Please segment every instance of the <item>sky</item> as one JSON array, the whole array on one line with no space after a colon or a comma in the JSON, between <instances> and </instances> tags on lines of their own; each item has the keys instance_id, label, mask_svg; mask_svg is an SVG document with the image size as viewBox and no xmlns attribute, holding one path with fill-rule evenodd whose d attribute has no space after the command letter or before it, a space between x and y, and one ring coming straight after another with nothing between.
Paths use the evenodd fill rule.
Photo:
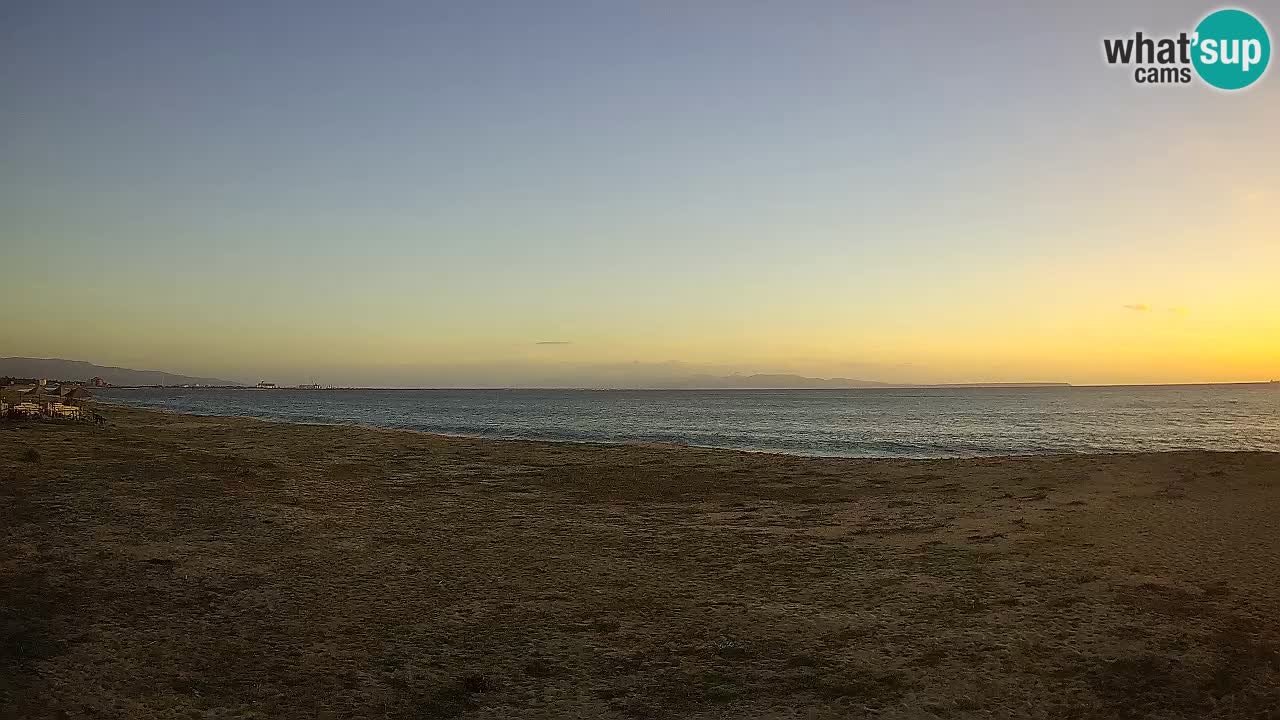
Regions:
<instances>
[{"instance_id":1,"label":"sky","mask_svg":"<svg viewBox=\"0 0 1280 720\"><path fill-rule=\"evenodd\" d=\"M1218 5L1192 2L495 2L49 2L0 6L0 356L52 357L253 381L412 386L625 385L689 373L778 372L902 382L1058 381L1080 383L1248 381L1280 378L1280 75L1274 67L1253 88L1229 94L1200 85L1143 86L1102 59L1102 38L1185 31ZM1277 33L1280 7L1259 2L1250 8Z\"/></svg>"}]
</instances>

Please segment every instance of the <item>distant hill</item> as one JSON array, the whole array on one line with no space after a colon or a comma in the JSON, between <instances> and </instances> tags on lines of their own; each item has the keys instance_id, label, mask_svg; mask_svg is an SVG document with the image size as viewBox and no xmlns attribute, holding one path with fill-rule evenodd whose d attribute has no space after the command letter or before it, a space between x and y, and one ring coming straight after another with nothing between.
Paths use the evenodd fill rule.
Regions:
<instances>
[{"instance_id":1,"label":"distant hill","mask_svg":"<svg viewBox=\"0 0 1280 720\"><path fill-rule=\"evenodd\" d=\"M59 359L9 357L0 359L0 375L22 378L42 378L73 381L86 381L97 376L113 385L174 385L191 384L214 385L238 385L243 384L236 381L214 378L187 376L152 370L140 370L96 365L88 362Z\"/></svg>"},{"instance_id":2,"label":"distant hill","mask_svg":"<svg viewBox=\"0 0 1280 720\"><path fill-rule=\"evenodd\" d=\"M956 383L925 385L913 385L907 387L934 388L1025 388L1054 387L1072 387L1071 383L1061 382L992 382L990 383Z\"/></svg>"},{"instance_id":3,"label":"distant hill","mask_svg":"<svg viewBox=\"0 0 1280 720\"><path fill-rule=\"evenodd\" d=\"M832 378L819 378L788 374L764 374L742 375L735 374L727 376L697 375L672 381L660 387L687 389L840 389L867 388L993 388L1066 387L1069 383L1046 382L1020 383L968 383L946 384L918 384L896 383L836 377Z\"/></svg>"},{"instance_id":4,"label":"distant hill","mask_svg":"<svg viewBox=\"0 0 1280 720\"><path fill-rule=\"evenodd\" d=\"M665 389L830 389L881 388L928 388L1031 387L1068 386L1067 383L999 383L921 384L895 383L838 377L823 378L777 373L771 374L736 374L724 376L709 374L693 374L662 378L617 378L595 387ZM21 378L45 378L53 380L86 381L94 377L100 377L110 384L123 386L182 385L242 386L249 384L242 381L181 375L160 371L101 366L81 361L12 357L0 359L0 375ZM575 387L572 382L566 383L553 381L515 387ZM429 382L421 386L411 381L401 387L432 386Z\"/></svg>"},{"instance_id":5,"label":"distant hill","mask_svg":"<svg viewBox=\"0 0 1280 720\"><path fill-rule=\"evenodd\" d=\"M667 386L672 388L705 389L830 389L853 388L892 387L892 383L844 378L819 378L788 374L760 374L744 375L736 374L727 376L697 375L670 381Z\"/></svg>"}]
</instances>

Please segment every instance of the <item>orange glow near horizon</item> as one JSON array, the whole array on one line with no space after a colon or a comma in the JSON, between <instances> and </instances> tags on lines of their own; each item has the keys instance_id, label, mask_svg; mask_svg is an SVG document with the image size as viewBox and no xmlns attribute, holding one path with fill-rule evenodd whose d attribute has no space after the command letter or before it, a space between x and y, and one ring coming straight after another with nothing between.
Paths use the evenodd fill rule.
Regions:
<instances>
[{"instance_id":1,"label":"orange glow near horizon","mask_svg":"<svg viewBox=\"0 0 1280 720\"><path fill-rule=\"evenodd\" d=\"M738 9L638 7L622 22L616 10L577 8L559 23L467 17L447 33L430 18L383 28L353 8L278 19L290 32L290 55L229 19L196 38L171 30L188 22L175 12L45 19L0 45L0 94L22 111L0 115L0 356L55 357L229 379L381 385L630 385L695 374L778 373L902 382L1062 381L1081 384L1255 381L1280 378L1280 70L1243 93L1219 93L1204 87L1140 87L1097 57L1100 38L1138 26L1183 27L1204 8L1170 1L1156 8L1059 6L1001 12L981 25L1006 39L979 47L951 28L974 22L976 10L948 4L924 14L841 6L813 15L782 5ZM867 40L867 24L911 52L888 62Z\"/></svg>"}]
</instances>

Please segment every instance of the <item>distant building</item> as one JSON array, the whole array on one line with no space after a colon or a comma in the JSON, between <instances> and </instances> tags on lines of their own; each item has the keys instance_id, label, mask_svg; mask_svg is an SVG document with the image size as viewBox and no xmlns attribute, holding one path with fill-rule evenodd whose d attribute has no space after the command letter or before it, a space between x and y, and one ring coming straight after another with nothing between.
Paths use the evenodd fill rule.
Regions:
<instances>
[{"instance_id":1,"label":"distant building","mask_svg":"<svg viewBox=\"0 0 1280 720\"><path fill-rule=\"evenodd\" d=\"M100 388L107 387L108 384L103 378L94 376L90 381L91 386L96 388Z\"/></svg>"},{"instance_id":2,"label":"distant building","mask_svg":"<svg viewBox=\"0 0 1280 720\"><path fill-rule=\"evenodd\" d=\"M256 387L262 389L276 389L277 387L276 383L263 381L258 383Z\"/></svg>"}]
</instances>

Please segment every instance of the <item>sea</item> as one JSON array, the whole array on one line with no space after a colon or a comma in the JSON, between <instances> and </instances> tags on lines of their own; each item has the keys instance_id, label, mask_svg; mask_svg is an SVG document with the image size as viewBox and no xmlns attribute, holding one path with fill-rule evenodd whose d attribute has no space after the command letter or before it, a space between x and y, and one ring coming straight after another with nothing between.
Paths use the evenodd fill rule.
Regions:
<instances>
[{"instance_id":1,"label":"sea","mask_svg":"<svg viewBox=\"0 0 1280 720\"><path fill-rule=\"evenodd\" d=\"M478 390L112 388L95 391L100 399L113 403L202 415L240 416L301 423L355 424L475 437L609 443L649 442L817 456L930 458L1070 453L1200 450L1280 452L1280 383L1248 385L1182 385L1174 386L797 390Z\"/></svg>"}]
</instances>

